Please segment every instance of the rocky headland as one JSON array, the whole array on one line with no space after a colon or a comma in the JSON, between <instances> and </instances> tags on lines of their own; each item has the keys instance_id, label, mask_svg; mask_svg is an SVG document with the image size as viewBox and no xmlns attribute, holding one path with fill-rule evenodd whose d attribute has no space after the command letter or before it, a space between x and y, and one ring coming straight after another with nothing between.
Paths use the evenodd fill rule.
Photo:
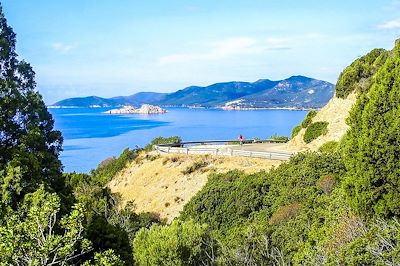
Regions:
<instances>
[{"instance_id":1,"label":"rocky headland","mask_svg":"<svg viewBox=\"0 0 400 266\"><path fill-rule=\"evenodd\" d=\"M161 108L162 107L147 104L143 104L140 108L135 108L132 106L125 106L121 108L117 109L113 109L105 112L105 113L112 114L162 114L167 112L166 110Z\"/></svg>"}]
</instances>

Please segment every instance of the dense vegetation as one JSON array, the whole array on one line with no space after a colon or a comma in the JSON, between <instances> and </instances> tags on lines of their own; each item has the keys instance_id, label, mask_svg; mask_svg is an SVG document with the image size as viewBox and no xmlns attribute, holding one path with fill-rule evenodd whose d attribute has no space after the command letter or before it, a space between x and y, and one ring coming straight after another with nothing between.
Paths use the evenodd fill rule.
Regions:
<instances>
[{"instance_id":1,"label":"dense vegetation","mask_svg":"<svg viewBox=\"0 0 400 266\"><path fill-rule=\"evenodd\" d=\"M178 136L173 136L171 137L158 137L154 139L147 145L146 145L144 149L147 151L151 151L152 150L154 145L167 144L178 144L182 141L180 137Z\"/></svg>"},{"instance_id":2,"label":"dense vegetation","mask_svg":"<svg viewBox=\"0 0 400 266\"><path fill-rule=\"evenodd\" d=\"M273 140L282 141L286 142L290 139L286 136L279 135L275 133L276 134L271 135L270 139Z\"/></svg>"},{"instance_id":3,"label":"dense vegetation","mask_svg":"<svg viewBox=\"0 0 400 266\"><path fill-rule=\"evenodd\" d=\"M341 73L335 87L335 95L340 98L346 98L350 93L354 91L363 93L367 93L373 82L373 77L385 62L388 56L389 56L389 52L383 49L374 49L369 53L361 57L356 60Z\"/></svg>"},{"instance_id":4,"label":"dense vegetation","mask_svg":"<svg viewBox=\"0 0 400 266\"><path fill-rule=\"evenodd\" d=\"M313 118L317 115L317 111L313 110L312 110L310 111L309 111L305 118L302 122L301 124L302 128L307 128L310 123L311 123Z\"/></svg>"},{"instance_id":5,"label":"dense vegetation","mask_svg":"<svg viewBox=\"0 0 400 266\"><path fill-rule=\"evenodd\" d=\"M376 50L359 59L343 72L339 81L338 96L343 97L355 89L361 93L348 119L350 129L340 143L330 142L321 147L319 152L301 153L271 171L248 174L234 170L224 174L213 174L200 192L187 203L180 217L169 225L162 224L156 214L146 213L136 214L133 201L121 207L119 196L111 193L106 184L142 151L126 149L118 158L107 159L89 174L63 173L58 157L62 142L61 134L53 129L53 121L35 87L34 72L26 62L18 60L15 51L15 35L0 10L0 110L0 265L315 265L400 265L400 132L400 41L392 51ZM311 139L323 132L324 122L310 123L314 114L310 112L305 121L306 134L310 130ZM178 137L155 139L151 144L181 141Z\"/></svg>"},{"instance_id":6,"label":"dense vegetation","mask_svg":"<svg viewBox=\"0 0 400 266\"><path fill-rule=\"evenodd\" d=\"M300 125L295 126L292 130L291 138L293 139L293 138L297 136L297 135L303 127L304 128L306 129L311 123L313 118L317 115L317 111L313 110L309 111L304 119Z\"/></svg>"},{"instance_id":7,"label":"dense vegetation","mask_svg":"<svg viewBox=\"0 0 400 266\"><path fill-rule=\"evenodd\" d=\"M318 137L327 133L327 130L328 122L320 121L319 122L315 122L308 125L304 134L303 139L305 143L309 143L314 140L318 138Z\"/></svg>"},{"instance_id":8,"label":"dense vegetation","mask_svg":"<svg viewBox=\"0 0 400 266\"><path fill-rule=\"evenodd\" d=\"M291 138L292 139L297 136L300 131L301 131L302 127L301 125L298 125L296 126L292 129Z\"/></svg>"}]
</instances>

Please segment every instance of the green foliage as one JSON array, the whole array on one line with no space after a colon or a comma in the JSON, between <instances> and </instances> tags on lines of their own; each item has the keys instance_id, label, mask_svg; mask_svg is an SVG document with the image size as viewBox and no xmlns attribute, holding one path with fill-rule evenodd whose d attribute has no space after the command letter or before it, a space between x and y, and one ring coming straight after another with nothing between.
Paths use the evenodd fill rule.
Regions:
<instances>
[{"instance_id":1,"label":"green foliage","mask_svg":"<svg viewBox=\"0 0 400 266\"><path fill-rule=\"evenodd\" d=\"M331 194L334 188L337 183L337 181L334 176L329 175L325 175L320 178L317 183L317 187L321 189L324 193L328 195Z\"/></svg>"},{"instance_id":2,"label":"green foliage","mask_svg":"<svg viewBox=\"0 0 400 266\"><path fill-rule=\"evenodd\" d=\"M100 184L104 185L110 181L118 172L125 168L128 163L133 161L137 156L137 150L131 150L127 147L120 155L118 158L109 158L99 164L98 168L96 170L92 171L92 175L97 177L96 178L100 183Z\"/></svg>"},{"instance_id":3,"label":"green foliage","mask_svg":"<svg viewBox=\"0 0 400 266\"><path fill-rule=\"evenodd\" d=\"M19 61L15 49L16 41L14 31L8 26L0 5L0 96L0 188L0 197L2 202L16 208L18 201L22 200L25 194L35 191L43 181L54 189L59 190L62 184L61 165L58 156L61 150L62 138L60 132L53 130L54 122L43 101L41 96L36 90L35 74L30 65L24 61ZM9 179L12 174L16 179Z\"/></svg>"},{"instance_id":4,"label":"green foliage","mask_svg":"<svg viewBox=\"0 0 400 266\"><path fill-rule=\"evenodd\" d=\"M93 248L96 250L106 250L111 249L117 252L118 256L125 262L129 265L133 265L133 258L132 256L133 252L130 243L128 235L118 224L114 225L110 224L104 216L95 215L92 219L87 228L87 237L93 244Z\"/></svg>"},{"instance_id":5,"label":"green foliage","mask_svg":"<svg viewBox=\"0 0 400 266\"><path fill-rule=\"evenodd\" d=\"M150 144L146 145L144 149L146 151L150 151L152 150L154 145L165 144L177 144L181 142L182 141L180 137L179 136L163 137L160 136L152 140Z\"/></svg>"},{"instance_id":6,"label":"green foliage","mask_svg":"<svg viewBox=\"0 0 400 266\"><path fill-rule=\"evenodd\" d=\"M208 245L208 243L212 243L208 228L206 225L201 225L189 220L188 222L173 221L171 225L165 226L154 225L148 229L141 229L137 234L134 241L135 255L135 260L138 265L154 266L165 265L202 265L204 261L210 260L207 254L211 254L212 246Z\"/></svg>"},{"instance_id":7,"label":"green foliage","mask_svg":"<svg viewBox=\"0 0 400 266\"><path fill-rule=\"evenodd\" d=\"M326 142L319 147L318 151L324 153L330 153L337 152L339 148L339 143L336 141L330 141Z\"/></svg>"},{"instance_id":8,"label":"green foliage","mask_svg":"<svg viewBox=\"0 0 400 266\"><path fill-rule=\"evenodd\" d=\"M303 139L305 143L309 143L314 140L318 138L318 137L327 133L327 130L328 122L320 122L311 123L307 128L303 137Z\"/></svg>"},{"instance_id":9,"label":"green foliage","mask_svg":"<svg viewBox=\"0 0 400 266\"><path fill-rule=\"evenodd\" d=\"M355 91L365 93L369 91L374 76L377 71L385 62L389 55L389 52L383 49L375 49L366 55L356 60L341 73L337 82L335 90L336 90L336 96L340 98L346 98L351 92Z\"/></svg>"},{"instance_id":10,"label":"green foliage","mask_svg":"<svg viewBox=\"0 0 400 266\"><path fill-rule=\"evenodd\" d=\"M286 136L282 136L275 134L274 134L269 138L273 140L284 141L286 142L290 139Z\"/></svg>"},{"instance_id":11,"label":"green foliage","mask_svg":"<svg viewBox=\"0 0 400 266\"><path fill-rule=\"evenodd\" d=\"M270 223L273 225L282 224L280 223L286 222L295 217L300 213L301 209L301 204L300 204L296 202L288 205L283 206L279 208L278 209L277 211L273 213L270 219Z\"/></svg>"},{"instance_id":12,"label":"green foliage","mask_svg":"<svg viewBox=\"0 0 400 266\"><path fill-rule=\"evenodd\" d=\"M185 219L193 218L200 223L206 223L216 229L223 231L247 220L252 212L259 210L263 205L263 197L268 190L268 184L265 179L265 175L261 173L252 175L246 175L242 172L236 171L231 171L225 174L212 174L209 178L207 183L200 192L198 192L185 206L180 218Z\"/></svg>"},{"instance_id":13,"label":"green foliage","mask_svg":"<svg viewBox=\"0 0 400 266\"><path fill-rule=\"evenodd\" d=\"M400 162L399 158L400 150L400 53L400 45L398 41L396 46L382 68L377 71L374 81L368 94L361 95L351 112L347 122L351 127L345 139L344 154L346 165L348 172L345 183L345 189L350 205L361 214L374 214L386 217L396 216L400 215L400 195L399 191L400 183Z\"/></svg>"},{"instance_id":14,"label":"green foliage","mask_svg":"<svg viewBox=\"0 0 400 266\"><path fill-rule=\"evenodd\" d=\"M295 126L292 130L291 139L295 138L298 134L302 128L302 126L300 125Z\"/></svg>"},{"instance_id":15,"label":"green foliage","mask_svg":"<svg viewBox=\"0 0 400 266\"><path fill-rule=\"evenodd\" d=\"M307 153L295 156L287 163L283 164L267 173L260 173L249 175L236 171L229 172L225 174L215 174L209 177L208 181L201 191L186 204L180 218L184 220L192 219L199 223L208 223L214 230L214 234L222 244L220 259L228 263L233 261L226 259L230 257L240 265L244 265L243 256L236 257L238 251L253 257L252 260L267 264L271 258L286 261L290 258L297 261L302 261L302 257L308 245L322 239L334 220L334 213L339 212L344 208L342 199L332 200L338 198L336 188L337 186L328 187L330 193L325 193L321 187L320 180L327 176L338 178L344 174L344 166L338 154ZM250 228L257 228L257 233L259 237L247 239ZM261 246L254 247L256 243ZM253 251L248 250L255 247Z\"/></svg>"},{"instance_id":16,"label":"green foliage","mask_svg":"<svg viewBox=\"0 0 400 266\"><path fill-rule=\"evenodd\" d=\"M328 242L325 243L321 242L314 246L314 252L310 252L306 257L304 261L304 265L398 265L400 261L400 225L397 219L389 220L378 219L367 223L356 217L342 217L342 221L334 226L334 234L328 237Z\"/></svg>"},{"instance_id":17,"label":"green foliage","mask_svg":"<svg viewBox=\"0 0 400 266\"><path fill-rule=\"evenodd\" d=\"M115 254L114 250L110 249L103 252L96 252L94 256L94 263L91 262L93 261L87 261L82 265L85 266L123 266L125 265L124 261L121 260L119 256Z\"/></svg>"},{"instance_id":18,"label":"green foliage","mask_svg":"<svg viewBox=\"0 0 400 266\"><path fill-rule=\"evenodd\" d=\"M84 211L83 206L79 204L75 205L69 215L65 216L60 219L57 215L60 209L60 198L54 193L46 192L42 185L38 190L33 193L26 194L23 202L20 208L15 211L10 211L5 221L0 227L0 261L4 263L23 265L47 265L51 263L58 264L64 264L71 261L90 250L91 246L90 242L82 237L83 233Z\"/></svg>"},{"instance_id":19,"label":"green foliage","mask_svg":"<svg viewBox=\"0 0 400 266\"><path fill-rule=\"evenodd\" d=\"M74 195L75 201L84 205L86 210L86 218L85 227L87 228L85 236L93 242L93 250L98 252L109 249L113 249L120 259L129 265L133 263L132 250L131 244L136 232L143 227L149 228L153 223L159 223L159 219L154 215L148 213L136 214L134 205L130 202L123 209L119 208L120 201L118 195L112 194L109 188L105 187L104 178L100 175L90 175L84 174L71 173L65 174L66 186ZM85 259L91 259L93 254L89 254Z\"/></svg>"},{"instance_id":20,"label":"green foliage","mask_svg":"<svg viewBox=\"0 0 400 266\"><path fill-rule=\"evenodd\" d=\"M309 111L305 118L302 122L301 124L302 128L307 128L310 123L311 123L313 118L317 115L317 111L313 110L312 110L310 111Z\"/></svg>"}]
</instances>

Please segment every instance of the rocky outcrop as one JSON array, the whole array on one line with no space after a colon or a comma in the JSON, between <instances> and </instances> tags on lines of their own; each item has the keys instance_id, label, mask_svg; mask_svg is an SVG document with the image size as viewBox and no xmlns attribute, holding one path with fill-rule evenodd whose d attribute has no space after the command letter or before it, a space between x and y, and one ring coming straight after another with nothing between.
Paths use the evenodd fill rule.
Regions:
<instances>
[{"instance_id":1,"label":"rocky outcrop","mask_svg":"<svg viewBox=\"0 0 400 266\"><path fill-rule=\"evenodd\" d=\"M137 109L132 106L124 106L123 108L117 109L113 109L105 112L105 113L112 114L162 114L167 112L166 110L161 108L162 107L147 104L143 104L140 108Z\"/></svg>"}]
</instances>

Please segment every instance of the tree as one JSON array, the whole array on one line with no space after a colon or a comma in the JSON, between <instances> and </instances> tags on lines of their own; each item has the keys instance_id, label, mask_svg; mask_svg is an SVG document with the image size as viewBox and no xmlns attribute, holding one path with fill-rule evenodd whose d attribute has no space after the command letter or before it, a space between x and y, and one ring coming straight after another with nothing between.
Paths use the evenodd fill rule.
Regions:
<instances>
[{"instance_id":1,"label":"tree","mask_svg":"<svg viewBox=\"0 0 400 266\"><path fill-rule=\"evenodd\" d=\"M351 206L361 214L373 214L382 215L387 217L400 215L400 134L399 130L400 124L400 40L398 40L395 47L384 65L377 73L368 94L362 94L351 112L348 123L351 127L346 137L344 149L345 162L348 173L345 182L345 190Z\"/></svg>"},{"instance_id":2,"label":"tree","mask_svg":"<svg viewBox=\"0 0 400 266\"><path fill-rule=\"evenodd\" d=\"M83 238L84 226L83 228L84 217L84 210L82 205L78 204L73 207L70 214L61 218L57 216L60 209L60 200L57 194L46 192L43 185L38 190L33 193L26 194L23 202L20 208L15 211L11 211L7 216L7 220L0 227L0 261L6 265L62 265L67 262L71 262L91 249L90 241Z\"/></svg>"},{"instance_id":3,"label":"tree","mask_svg":"<svg viewBox=\"0 0 400 266\"><path fill-rule=\"evenodd\" d=\"M153 225L150 229L142 228L137 234L134 241L134 254L137 265L155 266L164 265L212 265L213 261L212 253L215 248L208 244L212 243L210 234L207 226L198 224L191 221L183 222L175 220L172 224L167 226Z\"/></svg>"},{"instance_id":4,"label":"tree","mask_svg":"<svg viewBox=\"0 0 400 266\"><path fill-rule=\"evenodd\" d=\"M35 74L30 65L24 61L19 61L15 52L16 36L11 27L8 26L0 5L0 125L0 196L3 202L16 208L16 204L27 193L32 192L39 187L40 183L45 182L57 190L61 184L61 164L58 158L61 149L62 141L61 132L53 130L54 122L51 115L47 110L40 94L36 91Z\"/></svg>"}]
</instances>

